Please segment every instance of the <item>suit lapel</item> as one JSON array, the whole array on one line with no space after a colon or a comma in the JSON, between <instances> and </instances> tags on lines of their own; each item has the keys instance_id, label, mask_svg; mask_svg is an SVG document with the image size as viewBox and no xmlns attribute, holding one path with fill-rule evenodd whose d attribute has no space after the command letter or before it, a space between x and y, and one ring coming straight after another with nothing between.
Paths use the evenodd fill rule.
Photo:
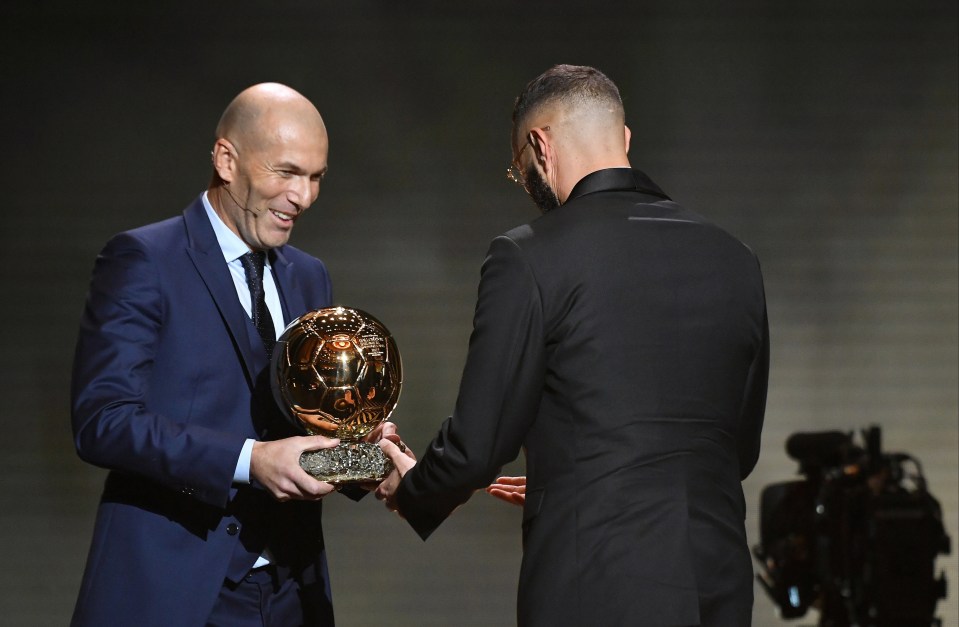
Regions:
<instances>
[{"instance_id":1,"label":"suit lapel","mask_svg":"<svg viewBox=\"0 0 959 627\"><path fill-rule=\"evenodd\" d=\"M266 364L266 357L258 336L254 337L250 330L253 326L238 300L235 287L203 205L199 198L183 212L188 238L187 252L215 303L240 353L243 365L251 384L256 380L256 375Z\"/></svg>"}]
</instances>

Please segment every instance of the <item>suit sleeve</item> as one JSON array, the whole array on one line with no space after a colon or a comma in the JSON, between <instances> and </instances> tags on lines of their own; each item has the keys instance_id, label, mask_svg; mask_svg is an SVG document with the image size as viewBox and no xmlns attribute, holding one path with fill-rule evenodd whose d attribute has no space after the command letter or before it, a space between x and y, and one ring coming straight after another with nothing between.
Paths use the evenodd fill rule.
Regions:
<instances>
[{"instance_id":1,"label":"suit sleeve","mask_svg":"<svg viewBox=\"0 0 959 627\"><path fill-rule=\"evenodd\" d=\"M770 362L770 338L768 316L764 294L761 293L762 303L762 315L760 343L748 373L739 426L739 447L740 479L745 479L752 471L758 460L761 444L761 436L766 405ZM760 276L760 290L762 285L762 280Z\"/></svg>"},{"instance_id":2,"label":"suit sleeve","mask_svg":"<svg viewBox=\"0 0 959 627\"><path fill-rule=\"evenodd\" d=\"M98 466L145 476L158 483L218 506L226 505L236 463L245 439L242 435L217 431L204 426L177 421L148 409L146 403L157 348L163 331L164 299L158 273L147 247L132 235L120 235L109 242L96 261L87 302L82 316L74 361L72 385L72 423L76 448L81 459Z\"/></svg>"},{"instance_id":3,"label":"suit sleeve","mask_svg":"<svg viewBox=\"0 0 959 627\"><path fill-rule=\"evenodd\" d=\"M474 491L489 485L503 465L516 458L537 411L544 379L543 310L535 278L520 248L508 237L498 237L492 242L482 269L474 321L466 363L453 415L446 420L419 463L404 477L397 494L398 509L421 537L425 540L455 508L469 499Z\"/></svg>"}]
</instances>

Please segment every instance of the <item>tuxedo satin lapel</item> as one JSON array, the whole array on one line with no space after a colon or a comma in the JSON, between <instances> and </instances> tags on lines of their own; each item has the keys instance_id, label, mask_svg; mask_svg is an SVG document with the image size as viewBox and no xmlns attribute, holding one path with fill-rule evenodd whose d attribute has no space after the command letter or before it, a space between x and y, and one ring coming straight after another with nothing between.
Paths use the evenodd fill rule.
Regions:
<instances>
[{"instance_id":1,"label":"tuxedo satin lapel","mask_svg":"<svg viewBox=\"0 0 959 627\"><path fill-rule=\"evenodd\" d=\"M274 249L271 262L274 276L278 289L283 309L284 321L286 325L307 311L306 303L294 272L294 264L288 261L280 249Z\"/></svg>"},{"instance_id":2,"label":"tuxedo satin lapel","mask_svg":"<svg viewBox=\"0 0 959 627\"><path fill-rule=\"evenodd\" d=\"M207 288L239 350L244 368L252 385L256 378L256 373L266 366L266 356L260 339L256 334L251 322L239 301L233 281L201 201L199 199L183 212L188 236L187 252Z\"/></svg>"}]
</instances>

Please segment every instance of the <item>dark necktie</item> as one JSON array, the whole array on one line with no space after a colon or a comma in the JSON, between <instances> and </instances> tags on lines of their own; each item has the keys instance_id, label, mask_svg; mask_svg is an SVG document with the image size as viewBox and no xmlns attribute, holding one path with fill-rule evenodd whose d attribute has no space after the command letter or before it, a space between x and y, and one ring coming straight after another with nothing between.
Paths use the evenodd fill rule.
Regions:
<instances>
[{"instance_id":1,"label":"dark necktie","mask_svg":"<svg viewBox=\"0 0 959 627\"><path fill-rule=\"evenodd\" d=\"M266 305L263 278L266 254L264 251L254 251L243 255L240 259L244 269L251 296L252 319L263 342L268 359L272 357L272 352L276 339L275 330L271 315Z\"/></svg>"}]
</instances>

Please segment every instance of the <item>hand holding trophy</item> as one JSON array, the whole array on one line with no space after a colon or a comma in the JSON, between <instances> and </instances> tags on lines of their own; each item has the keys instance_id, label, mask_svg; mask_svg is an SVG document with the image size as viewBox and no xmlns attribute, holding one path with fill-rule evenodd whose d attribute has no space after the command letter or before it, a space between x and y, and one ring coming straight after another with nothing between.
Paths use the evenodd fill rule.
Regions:
<instances>
[{"instance_id":1,"label":"hand holding trophy","mask_svg":"<svg viewBox=\"0 0 959 627\"><path fill-rule=\"evenodd\" d=\"M389 417L398 401L402 380L401 360L395 342L386 327L372 316L360 310L346 307L331 307L308 312L291 323L278 340L273 353L271 380L274 397L286 417L301 431L307 434L339 438L341 444L332 448L302 453L299 466L317 479L335 484L361 483L382 480L394 467L376 444L360 441Z\"/></svg>"}]
</instances>

